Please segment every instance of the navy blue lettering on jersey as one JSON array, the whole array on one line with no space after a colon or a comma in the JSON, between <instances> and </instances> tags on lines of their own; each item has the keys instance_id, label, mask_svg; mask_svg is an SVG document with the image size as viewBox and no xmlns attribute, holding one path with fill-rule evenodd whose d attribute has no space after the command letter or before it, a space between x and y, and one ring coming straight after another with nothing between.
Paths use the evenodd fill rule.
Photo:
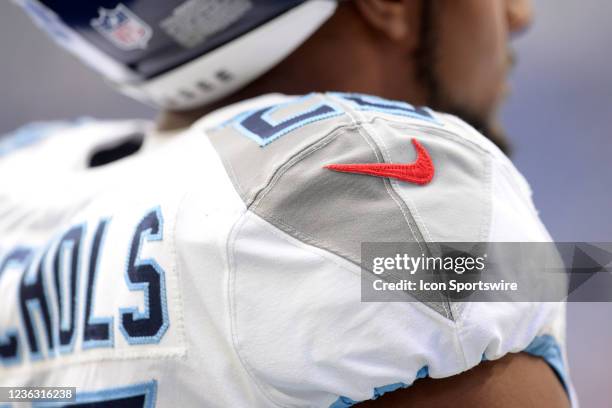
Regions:
<instances>
[{"instance_id":1,"label":"navy blue lettering on jersey","mask_svg":"<svg viewBox=\"0 0 612 408\"><path fill-rule=\"evenodd\" d=\"M12 283L13 273L19 273L15 278L15 308L19 310L16 327L0 327L0 367L24 363L24 356L33 361L52 358L56 359L75 351L77 343L84 350L94 348L116 348L114 330L120 330L130 346L159 343L170 327L166 290L166 274L154 255L146 257L143 252L152 249L151 244L163 241L163 218L161 208L157 207L149 211L139 220L133 233L128 239L129 245L114 247L107 254L115 259L119 251L127 257L125 270L100 270L101 260L105 254L105 239L110 227L110 218L102 218L96 221L71 226L52 240L39 252L22 245L9 251L4 259L0 259L0 281L9 271ZM135 307L131 300L120 306L113 306L115 300L120 301L126 289L118 290L118 298L114 300L115 293L99 293L95 286L99 279L111 279L110 288L125 284L115 272L124 274L127 289L142 294L143 303ZM96 314L96 296L104 296L109 301L99 307L112 307L114 311ZM134 396L130 401L142 401L142 397ZM0 316L11 308L0 308ZM89 225L93 232L88 235ZM105 287L109 287L109 282L105 282Z\"/></svg>"},{"instance_id":2,"label":"navy blue lettering on jersey","mask_svg":"<svg viewBox=\"0 0 612 408\"><path fill-rule=\"evenodd\" d=\"M354 104L357 109L364 110L374 111L401 116L424 120L438 124L441 124L434 117L432 113L428 108L422 107L415 107L412 105L405 102L389 100L374 96L355 93L331 93L331 95L341 98Z\"/></svg>"},{"instance_id":3,"label":"navy blue lettering on jersey","mask_svg":"<svg viewBox=\"0 0 612 408\"><path fill-rule=\"evenodd\" d=\"M74 346L78 306L78 301L77 284L79 280L81 264L81 244L85 230L83 224L72 228L62 236L56 249L53 261L53 275L55 288L55 292L57 297L57 309L59 313L59 325L55 325L59 348L62 354L68 353L73 351Z\"/></svg>"},{"instance_id":4,"label":"navy blue lettering on jersey","mask_svg":"<svg viewBox=\"0 0 612 408\"><path fill-rule=\"evenodd\" d=\"M306 104L310 101L314 101L318 97L314 94L310 94L303 97L295 99L283 104L276 105L253 111L250 111L240 115L231 122L238 131L256 142L262 147L270 143L293 130L303 126L307 124L343 114L342 110L329 102L321 102L310 105L305 110L279 120L274 120L271 116L276 112L293 105Z\"/></svg>"},{"instance_id":5,"label":"navy blue lettering on jersey","mask_svg":"<svg viewBox=\"0 0 612 408\"><path fill-rule=\"evenodd\" d=\"M140 259L141 249L145 240L149 242L163 240L163 219L160 209L156 208L148 213L137 226L132 242L128 257L125 279L129 289L133 291L143 291L146 309L142 312L133 307L120 309L120 329L129 344L146 344L159 343L169 326L169 320L166 301L165 272L154 259Z\"/></svg>"},{"instance_id":6,"label":"navy blue lettering on jersey","mask_svg":"<svg viewBox=\"0 0 612 408\"><path fill-rule=\"evenodd\" d=\"M34 317L37 312L40 316L46 337L49 355L52 355L54 348L54 340L51 317L48 292L43 273L45 260L49 252L47 248L37 260L31 264L28 269L23 275L20 285L19 292L20 306L22 318L26 333L29 348L33 361L42 358L42 352L40 343L40 339L35 329L34 321Z\"/></svg>"},{"instance_id":7,"label":"navy blue lettering on jersey","mask_svg":"<svg viewBox=\"0 0 612 408\"><path fill-rule=\"evenodd\" d=\"M109 221L108 219L103 219L99 224L94 235L93 241L90 253L89 266L89 270L86 289L85 310L85 323L83 333L83 348L108 347L113 347L113 317L97 318L93 317L95 287L99 264L100 254Z\"/></svg>"},{"instance_id":8,"label":"navy blue lettering on jersey","mask_svg":"<svg viewBox=\"0 0 612 408\"><path fill-rule=\"evenodd\" d=\"M0 328L0 365L6 366L20 363L21 346L17 328L13 327L6 330L5 335ZM31 259L32 251L30 248L16 248L9 252L0 264L0 280L9 268L16 268L21 269L22 274L27 267Z\"/></svg>"}]
</instances>

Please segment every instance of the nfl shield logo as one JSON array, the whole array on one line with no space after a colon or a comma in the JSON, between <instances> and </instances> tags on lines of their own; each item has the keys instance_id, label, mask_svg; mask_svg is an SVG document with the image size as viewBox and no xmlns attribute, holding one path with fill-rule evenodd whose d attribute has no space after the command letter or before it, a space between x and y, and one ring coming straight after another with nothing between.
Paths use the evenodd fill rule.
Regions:
<instances>
[{"instance_id":1,"label":"nfl shield logo","mask_svg":"<svg viewBox=\"0 0 612 408\"><path fill-rule=\"evenodd\" d=\"M120 3L113 9L107 9L101 8L98 10L99 16L91 21L91 26L116 46L122 49L126 50L145 49L152 36L152 29L142 20L124 5Z\"/></svg>"}]
</instances>

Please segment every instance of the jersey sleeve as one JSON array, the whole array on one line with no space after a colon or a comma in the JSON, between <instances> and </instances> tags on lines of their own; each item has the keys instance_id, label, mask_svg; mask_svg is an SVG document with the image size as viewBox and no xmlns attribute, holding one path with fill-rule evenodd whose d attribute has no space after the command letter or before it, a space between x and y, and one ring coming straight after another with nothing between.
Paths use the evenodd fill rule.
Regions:
<instances>
[{"instance_id":1,"label":"jersey sleeve","mask_svg":"<svg viewBox=\"0 0 612 408\"><path fill-rule=\"evenodd\" d=\"M238 128L219 130L211 138L248 209L235 225L227 245L229 263L228 288L233 345L245 369L274 406L345 407L412 384L416 379L426 377L441 378L459 374L486 359L493 360L512 352L526 351L544 358L565 380L564 333L564 309L561 303L516 302L510 303L456 303L445 301L409 302L367 302L362 299L361 263L363 242L425 242L550 241L534 209L527 184L504 156L482 136L458 120L428 112L398 115L397 107L376 99L366 101L378 109L365 109L359 102L337 96L316 97L301 110L328 104L345 113L295 128L272 143L257 145ZM330 171L329 164L370 163L416 163L420 157L414 139L428 152L436 173L430 182L423 184L405 182L394 178Z\"/></svg>"}]
</instances>

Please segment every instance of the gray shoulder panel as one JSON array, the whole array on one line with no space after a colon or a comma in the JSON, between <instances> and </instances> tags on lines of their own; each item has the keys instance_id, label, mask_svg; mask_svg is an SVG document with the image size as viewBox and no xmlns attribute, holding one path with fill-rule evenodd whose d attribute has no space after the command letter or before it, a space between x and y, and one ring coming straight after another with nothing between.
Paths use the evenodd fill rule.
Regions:
<instances>
[{"instance_id":1,"label":"gray shoulder panel","mask_svg":"<svg viewBox=\"0 0 612 408\"><path fill-rule=\"evenodd\" d=\"M330 97L318 95L291 106L291 109L306 110L326 101L337 104L342 113L299 126L270 143L260 143L238 126L230 124L211 132L209 137L223 160L237 190L250 210L280 229L302 241L334 253L356 264L360 263L362 242L481 241L487 229L491 211L489 202L488 155L459 137L432 126L424 125L412 119L350 111L339 102ZM323 166L330 164L355 163L412 163L417 157L411 142L415 137L428 151L435 165L436 173L432 182L424 186L373 176L333 172ZM447 317L452 318L444 305L429 305ZM281 108L275 109L274 114L295 117L295 113Z\"/></svg>"},{"instance_id":2,"label":"gray shoulder panel","mask_svg":"<svg viewBox=\"0 0 612 408\"><path fill-rule=\"evenodd\" d=\"M247 205L251 204L255 197L268 183L280 166L289 161L296 155L334 130L352 123L350 118L342 113L341 109L335 104L326 102L326 97L314 94L307 97L297 98L289 103L264 108L258 111L246 112L218 129L209 132L209 137L222 159L239 193ZM323 105L328 106L334 111L315 116L313 121L304 120L288 127L278 126L279 130L275 132L263 128L262 132L263 136L254 133L252 128L245 128L251 117L260 118L261 124L290 122L299 117L301 112L312 112Z\"/></svg>"}]
</instances>

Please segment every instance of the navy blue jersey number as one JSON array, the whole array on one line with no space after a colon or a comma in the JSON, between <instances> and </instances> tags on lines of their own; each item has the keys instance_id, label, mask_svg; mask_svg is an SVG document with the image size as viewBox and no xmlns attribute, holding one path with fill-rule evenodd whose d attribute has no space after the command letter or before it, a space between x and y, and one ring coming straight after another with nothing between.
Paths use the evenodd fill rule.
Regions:
<instances>
[{"instance_id":1,"label":"navy blue jersey number","mask_svg":"<svg viewBox=\"0 0 612 408\"><path fill-rule=\"evenodd\" d=\"M268 144L291 131L307 124L335 116L341 115L343 111L329 102L321 102L310 105L304 111L296 112L288 116L281 119L273 119L272 117L277 111L281 111L294 105L299 105L307 103L317 97L313 93L303 97L297 98L286 103L277 105L254 111L247 112L237 117L233 122L236 129L241 133L255 141L262 147Z\"/></svg>"}]
</instances>

